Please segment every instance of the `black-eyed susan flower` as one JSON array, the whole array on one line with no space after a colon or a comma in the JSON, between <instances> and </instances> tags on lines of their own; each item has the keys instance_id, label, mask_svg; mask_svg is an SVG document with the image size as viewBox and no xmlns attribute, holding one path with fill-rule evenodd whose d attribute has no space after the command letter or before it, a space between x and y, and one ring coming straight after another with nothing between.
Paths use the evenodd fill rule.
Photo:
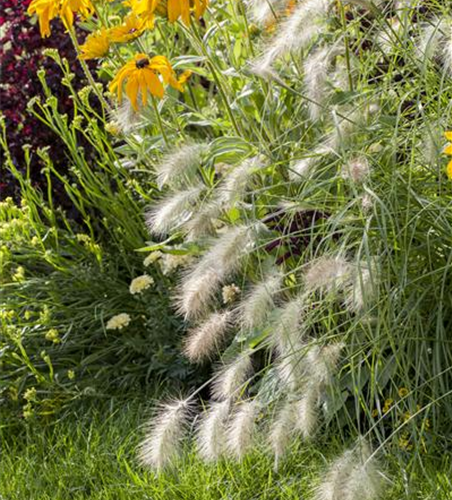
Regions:
<instances>
[{"instance_id":1,"label":"black-eyed susan flower","mask_svg":"<svg viewBox=\"0 0 452 500\"><path fill-rule=\"evenodd\" d=\"M38 16L41 36L46 37L51 34L50 25L50 21L56 17L60 17L67 29L73 25L74 17L74 13L78 13L86 18L92 14L94 10L91 0L33 0L30 4L27 11L29 15L35 14Z\"/></svg>"},{"instance_id":2,"label":"black-eyed susan flower","mask_svg":"<svg viewBox=\"0 0 452 500\"><path fill-rule=\"evenodd\" d=\"M156 10L159 5L159 0L129 0L125 2L125 5L129 6L134 14L143 21L146 28L151 29L154 27L155 13Z\"/></svg>"},{"instance_id":3,"label":"black-eyed susan flower","mask_svg":"<svg viewBox=\"0 0 452 500\"><path fill-rule=\"evenodd\" d=\"M446 139L451 142L444 148L443 152L447 155L452 156L452 131L446 131L445 134ZM448 178L452 180L452 160L450 160L447 166L446 171Z\"/></svg>"},{"instance_id":4,"label":"black-eyed susan flower","mask_svg":"<svg viewBox=\"0 0 452 500\"><path fill-rule=\"evenodd\" d=\"M138 110L138 94L141 93L141 98L143 105L147 105L148 92L157 97L162 98L164 94L164 88L163 83L168 84L179 91L183 91L183 85L189 76L188 72L182 74L178 80L170 63L166 57L162 56L157 56L150 58L145 54L140 53L122 67L113 80L110 85L110 91L117 92L119 102L122 102L123 90L123 85L125 82L125 92L129 99L134 109Z\"/></svg>"},{"instance_id":5,"label":"black-eyed susan flower","mask_svg":"<svg viewBox=\"0 0 452 500\"><path fill-rule=\"evenodd\" d=\"M175 22L180 18L186 25L190 24L191 13L198 19L202 17L208 5L208 0L128 0L127 3L131 8L134 14L142 19L146 22L148 27L152 27L155 14L166 16L170 22Z\"/></svg>"},{"instance_id":6,"label":"black-eyed susan flower","mask_svg":"<svg viewBox=\"0 0 452 500\"><path fill-rule=\"evenodd\" d=\"M50 27L50 21L58 16L59 10L59 2L52 0L33 0L29 6L27 11L29 15L35 14L38 16L40 28L40 32L42 37L46 37L50 36L51 32Z\"/></svg>"},{"instance_id":7,"label":"black-eyed susan flower","mask_svg":"<svg viewBox=\"0 0 452 500\"><path fill-rule=\"evenodd\" d=\"M115 27L109 28L106 32L108 38L110 42L128 42L140 36L144 32L146 28L146 24L144 20L137 16L133 12L126 17L121 25Z\"/></svg>"},{"instance_id":8,"label":"black-eyed susan flower","mask_svg":"<svg viewBox=\"0 0 452 500\"><path fill-rule=\"evenodd\" d=\"M93 33L88 36L84 44L80 46L80 53L79 58L84 60L93 59L104 57L107 53L109 49L110 44L107 35L106 30L103 29Z\"/></svg>"}]
</instances>

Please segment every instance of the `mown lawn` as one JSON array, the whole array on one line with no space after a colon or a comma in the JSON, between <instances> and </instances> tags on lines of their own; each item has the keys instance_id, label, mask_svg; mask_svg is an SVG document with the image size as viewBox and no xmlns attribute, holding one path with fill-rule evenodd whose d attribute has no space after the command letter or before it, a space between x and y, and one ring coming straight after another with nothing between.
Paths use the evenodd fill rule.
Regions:
<instances>
[{"instance_id":1,"label":"mown lawn","mask_svg":"<svg viewBox=\"0 0 452 500\"><path fill-rule=\"evenodd\" d=\"M81 408L50 426L31 422L21 427L9 426L6 419L2 419L1 434L0 481L0 500L77 500L81 499L100 500L217 500L290 500L309 499L313 488L322 472L324 462L342 448L323 448L321 442L311 447L297 445L278 472L273 471L271 456L262 453L251 456L241 464L226 461L217 465L205 465L192 453L176 471L157 477L141 469L135 458L135 449L140 437L139 429L146 415L148 405L139 399L130 402L113 401L89 408ZM383 497L388 500L423 499L452 499L451 462L447 457L437 457L437 462L432 458L423 461L424 473L422 478L401 473L394 458L386 469L394 484Z\"/></svg>"}]
</instances>

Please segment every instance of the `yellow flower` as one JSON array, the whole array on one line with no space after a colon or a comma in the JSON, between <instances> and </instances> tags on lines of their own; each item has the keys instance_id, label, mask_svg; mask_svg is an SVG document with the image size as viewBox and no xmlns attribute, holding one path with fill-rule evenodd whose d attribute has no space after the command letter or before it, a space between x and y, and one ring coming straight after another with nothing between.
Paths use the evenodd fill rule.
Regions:
<instances>
[{"instance_id":1,"label":"yellow flower","mask_svg":"<svg viewBox=\"0 0 452 500\"><path fill-rule=\"evenodd\" d=\"M144 259L143 264L146 268L147 267L154 263L162 257L163 253L159 251L155 251L151 253Z\"/></svg>"},{"instance_id":2,"label":"yellow flower","mask_svg":"<svg viewBox=\"0 0 452 500\"><path fill-rule=\"evenodd\" d=\"M375 410L372 410L371 416L374 418L378 417L379 414L378 409L373 409Z\"/></svg>"},{"instance_id":3,"label":"yellow flower","mask_svg":"<svg viewBox=\"0 0 452 500\"><path fill-rule=\"evenodd\" d=\"M45 37L49 36L51 32L50 27L50 21L59 16L67 29L73 25L74 13L78 13L85 18L90 16L94 10L91 0L33 0L29 6L27 11L29 15L37 14L39 20L41 37Z\"/></svg>"},{"instance_id":4,"label":"yellow flower","mask_svg":"<svg viewBox=\"0 0 452 500\"><path fill-rule=\"evenodd\" d=\"M399 389L398 392L399 397L405 397L409 392L407 388L403 387Z\"/></svg>"},{"instance_id":5,"label":"yellow flower","mask_svg":"<svg viewBox=\"0 0 452 500\"><path fill-rule=\"evenodd\" d=\"M144 31L146 29L145 22L134 14L132 13L126 17L121 25L108 29L106 33L109 41L114 42L128 42L140 36Z\"/></svg>"},{"instance_id":6,"label":"yellow flower","mask_svg":"<svg viewBox=\"0 0 452 500\"><path fill-rule=\"evenodd\" d=\"M68 378L71 380L73 380L75 377L75 372L72 370L68 370L67 373Z\"/></svg>"},{"instance_id":7,"label":"yellow flower","mask_svg":"<svg viewBox=\"0 0 452 500\"><path fill-rule=\"evenodd\" d=\"M159 3L159 0L130 0L124 3L129 6L134 14L143 21L145 28L150 29L154 28L155 11Z\"/></svg>"},{"instance_id":8,"label":"yellow flower","mask_svg":"<svg viewBox=\"0 0 452 500\"><path fill-rule=\"evenodd\" d=\"M83 60L94 59L104 57L107 53L109 49L109 42L106 31L107 30L103 29L93 33L88 36L84 44L80 46L81 53L78 57Z\"/></svg>"},{"instance_id":9,"label":"yellow flower","mask_svg":"<svg viewBox=\"0 0 452 500\"><path fill-rule=\"evenodd\" d=\"M132 280L130 284L129 290L132 295L139 294L150 287L154 282L153 278L150 276L146 274L143 275L138 277Z\"/></svg>"},{"instance_id":10,"label":"yellow flower","mask_svg":"<svg viewBox=\"0 0 452 500\"><path fill-rule=\"evenodd\" d=\"M170 85L180 91L183 91L183 85L188 77L185 72L178 81L176 78L174 71L169 61L163 56L156 56L150 59L146 54L140 53L122 67L116 75L109 87L111 92L117 91L118 99L121 104L123 93L123 83L126 82L125 90L126 94L129 98L134 109L138 111L138 95L141 91L142 104L146 106L148 92L157 97L162 99L164 92L164 87L158 75L162 77L164 83Z\"/></svg>"},{"instance_id":11,"label":"yellow flower","mask_svg":"<svg viewBox=\"0 0 452 500\"><path fill-rule=\"evenodd\" d=\"M114 316L107 322L106 329L109 330L119 330L129 325L131 318L129 314L125 313L121 313L119 314Z\"/></svg>"},{"instance_id":12,"label":"yellow flower","mask_svg":"<svg viewBox=\"0 0 452 500\"><path fill-rule=\"evenodd\" d=\"M36 401L37 393L37 391L35 387L31 387L33 388L28 388L25 392L23 398L24 396L24 399L30 402L31 401Z\"/></svg>"},{"instance_id":13,"label":"yellow flower","mask_svg":"<svg viewBox=\"0 0 452 500\"><path fill-rule=\"evenodd\" d=\"M61 341L58 330L54 329L49 329L45 335L46 340L52 341L54 343L60 343Z\"/></svg>"},{"instance_id":14,"label":"yellow flower","mask_svg":"<svg viewBox=\"0 0 452 500\"><path fill-rule=\"evenodd\" d=\"M39 21L41 37L46 37L50 36L51 32L50 27L50 21L58 16L59 10L59 2L54 0L33 0L29 6L27 11L29 15L37 14Z\"/></svg>"},{"instance_id":15,"label":"yellow flower","mask_svg":"<svg viewBox=\"0 0 452 500\"><path fill-rule=\"evenodd\" d=\"M450 156L452 153L452 131L446 131L444 135L448 141L451 141L448 145L444 148L443 153ZM452 180L452 159L448 164L446 170L446 171L448 178Z\"/></svg>"}]
</instances>

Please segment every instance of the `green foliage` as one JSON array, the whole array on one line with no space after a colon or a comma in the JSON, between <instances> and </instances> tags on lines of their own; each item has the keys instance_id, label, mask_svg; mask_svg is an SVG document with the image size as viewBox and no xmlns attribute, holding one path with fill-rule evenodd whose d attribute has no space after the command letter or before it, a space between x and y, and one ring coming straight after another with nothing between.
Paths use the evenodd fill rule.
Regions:
<instances>
[{"instance_id":1,"label":"green foliage","mask_svg":"<svg viewBox=\"0 0 452 500\"><path fill-rule=\"evenodd\" d=\"M321 476L325 463L343 449L339 442L320 447L294 446L290 458L279 472L274 472L269 455L258 451L240 464L224 461L216 465L205 465L193 453L188 456L185 466L157 477L153 474L139 469L136 462L135 449L139 437L134 429L141 424L147 406L133 398L126 402L121 399L102 403L95 408L86 405L73 409L74 413L63 418L56 424L38 430L35 423L8 425L0 428L2 451L0 458L0 495L6 500L21 500L27 498L38 498L44 500L88 499L93 500L141 500L145 498L156 500L225 500L231 498L238 500L287 500L310 499L313 488ZM429 457L410 463L405 470L394 456L385 472L393 484L385 496L386 500L444 500L449 499L451 467L450 459L441 453L435 457L433 451Z\"/></svg>"}]
</instances>

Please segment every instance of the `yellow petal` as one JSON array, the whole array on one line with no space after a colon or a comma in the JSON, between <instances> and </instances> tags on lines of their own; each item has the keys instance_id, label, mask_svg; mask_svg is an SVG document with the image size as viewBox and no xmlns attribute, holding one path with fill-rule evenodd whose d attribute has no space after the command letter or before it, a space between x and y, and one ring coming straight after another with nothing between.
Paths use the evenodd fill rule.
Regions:
<instances>
[{"instance_id":1,"label":"yellow petal","mask_svg":"<svg viewBox=\"0 0 452 500\"><path fill-rule=\"evenodd\" d=\"M131 75L128 80L126 86L125 90L126 94L129 98L134 109L136 112L138 109L138 104L137 99L138 95L139 85L137 78L135 75Z\"/></svg>"},{"instance_id":2,"label":"yellow petal","mask_svg":"<svg viewBox=\"0 0 452 500\"><path fill-rule=\"evenodd\" d=\"M452 180L452 160L448 163L446 171L448 178Z\"/></svg>"},{"instance_id":3,"label":"yellow petal","mask_svg":"<svg viewBox=\"0 0 452 500\"><path fill-rule=\"evenodd\" d=\"M181 13L180 0L168 0L167 5L168 18L170 22L175 22L179 17Z\"/></svg>"},{"instance_id":4,"label":"yellow petal","mask_svg":"<svg viewBox=\"0 0 452 500\"><path fill-rule=\"evenodd\" d=\"M156 96L161 99L164 94L164 89L162 84L156 74L150 69L146 68L144 71L147 87L152 95Z\"/></svg>"},{"instance_id":5,"label":"yellow petal","mask_svg":"<svg viewBox=\"0 0 452 500\"><path fill-rule=\"evenodd\" d=\"M447 140L452 141L452 131L446 131L444 134Z\"/></svg>"},{"instance_id":6,"label":"yellow petal","mask_svg":"<svg viewBox=\"0 0 452 500\"><path fill-rule=\"evenodd\" d=\"M449 144L444 148L443 153L448 155L452 155L452 144Z\"/></svg>"}]
</instances>

